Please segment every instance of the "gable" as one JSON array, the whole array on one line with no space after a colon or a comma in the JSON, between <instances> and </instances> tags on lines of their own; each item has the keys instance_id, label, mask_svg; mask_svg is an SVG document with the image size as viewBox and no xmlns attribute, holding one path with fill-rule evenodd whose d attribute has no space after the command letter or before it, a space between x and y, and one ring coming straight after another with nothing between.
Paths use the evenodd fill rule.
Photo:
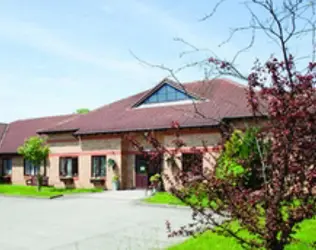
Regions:
<instances>
[{"instance_id":1,"label":"gable","mask_svg":"<svg viewBox=\"0 0 316 250\"><path fill-rule=\"evenodd\" d=\"M169 83L164 83L159 89L154 92L138 105L154 104L158 103L175 102L180 101L191 100L195 99L194 97L168 84Z\"/></svg>"}]
</instances>

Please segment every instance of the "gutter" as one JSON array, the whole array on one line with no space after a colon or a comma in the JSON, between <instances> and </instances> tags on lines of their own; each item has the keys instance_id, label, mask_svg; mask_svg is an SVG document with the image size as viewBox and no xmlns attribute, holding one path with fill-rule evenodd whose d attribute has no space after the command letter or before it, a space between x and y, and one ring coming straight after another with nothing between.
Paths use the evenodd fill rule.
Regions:
<instances>
[{"instance_id":1,"label":"gutter","mask_svg":"<svg viewBox=\"0 0 316 250\"><path fill-rule=\"evenodd\" d=\"M60 130L38 130L36 133L40 135L43 134L53 134L64 133L71 132L75 132L80 129L78 128L74 129L70 129Z\"/></svg>"},{"instance_id":2,"label":"gutter","mask_svg":"<svg viewBox=\"0 0 316 250\"><path fill-rule=\"evenodd\" d=\"M257 116L240 116L230 117L226 117L222 118L222 121L229 120L233 120L248 119L259 118L268 119L268 116L266 115L259 115Z\"/></svg>"},{"instance_id":3,"label":"gutter","mask_svg":"<svg viewBox=\"0 0 316 250\"><path fill-rule=\"evenodd\" d=\"M74 133L74 136L90 135L103 134L115 134L131 132L140 132L157 131L161 131L165 130L172 129L171 125L170 127L158 128L143 128L135 129L117 130L119 131L111 130L104 130L88 132L78 132ZM180 129L201 128L214 128L218 127L218 124L213 124L215 125L209 125L191 126L180 126Z\"/></svg>"},{"instance_id":4,"label":"gutter","mask_svg":"<svg viewBox=\"0 0 316 250\"><path fill-rule=\"evenodd\" d=\"M20 155L16 152L0 152L0 155L4 156L2 155L7 156L18 156Z\"/></svg>"}]
</instances>

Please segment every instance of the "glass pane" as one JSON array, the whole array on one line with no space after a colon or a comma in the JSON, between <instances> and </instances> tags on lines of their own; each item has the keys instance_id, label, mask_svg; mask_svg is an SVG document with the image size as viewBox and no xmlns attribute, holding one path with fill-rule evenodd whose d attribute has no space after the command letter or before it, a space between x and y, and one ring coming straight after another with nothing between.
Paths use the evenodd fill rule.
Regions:
<instances>
[{"instance_id":1,"label":"glass pane","mask_svg":"<svg viewBox=\"0 0 316 250\"><path fill-rule=\"evenodd\" d=\"M177 90L176 89L170 86L166 86L165 89L166 87L166 92L169 93L173 93Z\"/></svg>"},{"instance_id":2,"label":"glass pane","mask_svg":"<svg viewBox=\"0 0 316 250\"><path fill-rule=\"evenodd\" d=\"M136 173L139 174L143 174L147 173L148 162L143 155L137 155L136 158Z\"/></svg>"},{"instance_id":3,"label":"glass pane","mask_svg":"<svg viewBox=\"0 0 316 250\"><path fill-rule=\"evenodd\" d=\"M147 169L146 165L140 165L139 168L139 173L146 173Z\"/></svg>"},{"instance_id":4,"label":"glass pane","mask_svg":"<svg viewBox=\"0 0 316 250\"><path fill-rule=\"evenodd\" d=\"M72 168L72 173L71 171L72 176L78 176L78 159L76 156L75 158L71 158Z\"/></svg>"},{"instance_id":5,"label":"glass pane","mask_svg":"<svg viewBox=\"0 0 316 250\"><path fill-rule=\"evenodd\" d=\"M12 174L12 160L10 159L5 159L3 162L3 166L4 164L3 169L4 167L3 171L4 175L8 175Z\"/></svg>"},{"instance_id":6,"label":"glass pane","mask_svg":"<svg viewBox=\"0 0 316 250\"><path fill-rule=\"evenodd\" d=\"M27 170L28 172L27 165L27 161L25 161L24 164L24 174L28 174L28 173Z\"/></svg>"},{"instance_id":7,"label":"glass pane","mask_svg":"<svg viewBox=\"0 0 316 250\"><path fill-rule=\"evenodd\" d=\"M92 162L93 160L92 167L92 177L96 177L97 163L97 158L96 157L92 157Z\"/></svg>"},{"instance_id":8,"label":"glass pane","mask_svg":"<svg viewBox=\"0 0 316 250\"><path fill-rule=\"evenodd\" d=\"M59 159L60 163L60 175L63 176L65 175L65 167L64 169L65 162L64 164L65 159L63 158L61 158Z\"/></svg>"},{"instance_id":9,"label":"glass pane","mask_svg":"<svg viewBox=\"0 0 316 250\"><path fill-rule=\"evenodd\" d=\"M101 159L101 170L100 174L101 176L105 176L106 174L106 160L105 156L102 156Z\"/></svg>"},{"instance_id":10,"label":"glass pane","mask_svg":"<svg viewBox=\"0 0 316 250\"><path fill-rule=\"evenodd\" d=\"M67 158L61 158L61 168L60 172L61 170L61 175L63 176L67 176Z\"/></svg>"},{"instance_id":11,"label":"glass pane","mask_svg":"<svg viewBox=\"0 0 316 250\"><path fill-rule=\"evenodd\" d=\"M39 173L39 167L38 166L34 166L33 164L29 162L29 175L35 176L36 175Z\"/></svg>"},{"instance_id":12,"label":"glass pane","mask_svg":"<svg viewBox=\"0 0 316 250\"><path fill-rule=\"evenodd\" d=\"M156 103L158 100L157 95L155 94L153 95L149 98L147 100L148 103Z\"/></svg>"},{"instance_id":13,"label":"glass pane","mask_svg":"<svg viewBox=\"0 0 316 250\"><path fill-rule=\"evenodd\" d=\"M31 173L30 168L30 162L26 160L25 163L25 173L26 175L30 175L31 174L30 171Z\"/></svg>"},{"instance_id":14,"label":"glass pane","mask_svg":"<svg viewBox=\"0 0 316 250\"><path fill-rule=\"evenodd\" d=\"M30 173L31 175L35 175L35 166L33 166L30 162Z\"/></svg>"},{"instance_id":15,"label":"glass pane","mask_svg":"<svg viewBox=\"0 0 316 250\"><path fill-rule=\"evenodd\" d=\"M162 95L166 95L167 91L167 87L166 89L167 86L165 85L157 91L156 94Z\"/></svg>"},{"instance_id":16,"label":"glass pane","mask_svg":"<svg viewBox=\"0 0 316 250\"><path fill-rule=\"evenodd\" d=\"M32 167L33 167L31 163L32 162L28 162L28 171L29 175L32 175Z\"/></svg>"},{"instance_id":17,"label":"glass pane","mask_svg":"<svg viewBox=\"0 0 316 250\"><path fill-rule=\"evenodd\" d=\"M66 176L72 176L72 159L68 158L70 159L67 159Z\"/></svg>"},{"instance_id":18,"label":"glass pane","mask_svg":"<svg viewBox=\"0 0 316 250\"><path fill-rule=\"evenodd\" d=\"M168 101L175 101L176 99L176 92L174 91L170 91L169 90L168 94L167 98L168 96Z\"/></svg>"},{"instance_id":19,"label":"glass pane","mask_svg":"<svg viewBox=\"0 0 316 250\"><path fill-rule=\"evenodd\" d=\"M183 92L167 84L166 84L163 86L149 97L149 98L144 101L144 104L154 103L173 102L171 101L187 100L192 99L190 96Z\"/></svg>"},{"instance_id":20,"label":"glass pane","mask_svg":"<svg viewBox=\"0 0 316 250\"><path fill-rule=\"evenodd\" d=\"M10 159L6 161L8 162L7 165L7 174L11 175L12 173L12 160Z\"/></svg>"},{"instance_id":21,"label":"glass pane","mask_svg":"<svg viewBox=\"0 0 316 250\"><path fill-rule=\"evenodd\" d=\"M179 91L176 93L176 99L179 100L183 100L190 99L187 95Z\"/></svg>"},{"instance_id":22,"label":"glass pane","mask_svg":"<svg viewBox=\"0 0 316 250\"><path fill-rule=\"evenodd\" d=\"M158 97L158 102L166 102L167 100L167 95L163 93L161 94L159 94Z\"/></svg>"},{"instance_id":23,"label":"glass pane","mask_svg":"<svg viewBox=\"0 0 316 250\"><path fill-rule=\"evenodd\" d=\"M96 157L97 166L96 164L97 167L96 168L96 176L99 177L100 176L101 168L101 159L98 155L98 157Z\"/></svg>"}]
</instances>

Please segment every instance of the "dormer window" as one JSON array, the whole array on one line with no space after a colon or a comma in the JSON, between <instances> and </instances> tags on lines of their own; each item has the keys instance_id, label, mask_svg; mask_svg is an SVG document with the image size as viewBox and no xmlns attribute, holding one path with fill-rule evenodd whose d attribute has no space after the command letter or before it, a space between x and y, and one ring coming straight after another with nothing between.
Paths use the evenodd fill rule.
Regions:
<instances>
[{"instance_id":1,"label":"dormer window","mask_svg":"<svg viewBox=\"0 0 316 250\"><path fill-rule=\"evenodd\" d=\"M158 104L175 102L196 100L196 98L187 93L183 90L176 88L167 83L164 83L160 88L155 91L136 106L143 106L151 104Z\"/></svg>"}]
</instances>

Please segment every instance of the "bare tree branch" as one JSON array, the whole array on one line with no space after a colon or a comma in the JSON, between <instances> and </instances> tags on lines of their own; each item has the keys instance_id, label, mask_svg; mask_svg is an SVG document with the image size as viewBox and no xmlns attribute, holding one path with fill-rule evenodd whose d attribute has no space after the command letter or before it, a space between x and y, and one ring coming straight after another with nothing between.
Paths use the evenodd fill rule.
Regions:
<instances>
[{"instance_id":1,"label":"bare tree branch","mask_svg":"<svg viewBox=\"0 0 316 250\"><path fill-rule=\"evenodd\" d=\"M227 0L221 0L219 1L218 1L213 9L210 13L206 15L202 18L201 17L200 21L204 21L212 17L213 17L213 15L217 12L218 8Z\"/></svg>"}]
</instances>

